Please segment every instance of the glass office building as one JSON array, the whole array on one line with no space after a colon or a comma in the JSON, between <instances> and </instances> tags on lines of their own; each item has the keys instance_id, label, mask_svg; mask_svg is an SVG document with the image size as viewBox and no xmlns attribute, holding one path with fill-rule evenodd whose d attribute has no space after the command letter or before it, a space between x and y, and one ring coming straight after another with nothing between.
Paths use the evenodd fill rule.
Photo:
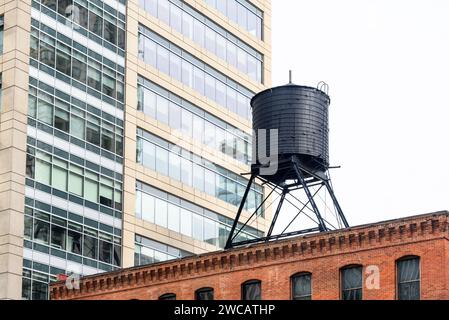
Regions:
<instances>
[{"instance_id":1,"label":"glass office building","mask_svg":"<svg viewBox=\"0 0 449 320\"><path fill-rule=\"evenodd\" d=\"M8 266L0 271L0 299L48 299L48 282L56 280L59 275L88 275L130 266L152 263L222 249L224 245L248 180L240 173L249 172L252 152L250 99L257 92L271 86L270 0L206 1L202 0L20 0L13 6L0 8L0 131L0 265ZM245 228L239 239L250 239L265 233L271 210L263 204L256 220ZM265 189L256 181L251 188L242 218L243 223L262 202Z\"/></svg>"}]
</instances>

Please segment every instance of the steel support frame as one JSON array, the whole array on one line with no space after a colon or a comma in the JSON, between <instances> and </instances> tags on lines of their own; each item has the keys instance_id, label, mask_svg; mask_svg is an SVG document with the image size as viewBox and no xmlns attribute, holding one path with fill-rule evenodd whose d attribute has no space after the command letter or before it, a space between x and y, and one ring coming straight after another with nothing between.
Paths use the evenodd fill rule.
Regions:
<instances>
[{"instance_id":1,"label":"steel support frame","mask_svg":"<svg viewBox=\"0 0 449 320\"><path fill-rule=\"evenodd\" d=\"M248 223L251 218L235 233L236 228L240 219L249 191L257 175L253 170L235 218L226 244L224 249L229 249L235 246L249 245L254 243L265 242L313 232L324 232L330 230L322 217L314 199L315 194L312 194L309 187L314 186L325 186L331 197L338 215L343 223L344 227L350 227L337 200L329 180L326 174L326 178L317 175L301 166L301 162L297 156L293 155L290 160L290 164L297 178L297 183L282 186L274 185L272 192L276 189L282 189L281 197L273 217L267 236L259 238L237 242L233 242L236 237ZM297 218L300 213L304 210L309 202L313 209L307 208L315 213L318 221L316 221L318 227L289 232L285 232L287 228L279 235L272 235L275 225L287 195L292 191L301 189L304 189L305 194L307 195L308 201L298 214L293 219L289 225ZM273 185L269 181L260 177L266 184ZM251 217L260 209L258 207ZM307 180L304 174L305 172L308 176ZM262 203L264 203L267 197Z\"/></svg>"}]
</instances>

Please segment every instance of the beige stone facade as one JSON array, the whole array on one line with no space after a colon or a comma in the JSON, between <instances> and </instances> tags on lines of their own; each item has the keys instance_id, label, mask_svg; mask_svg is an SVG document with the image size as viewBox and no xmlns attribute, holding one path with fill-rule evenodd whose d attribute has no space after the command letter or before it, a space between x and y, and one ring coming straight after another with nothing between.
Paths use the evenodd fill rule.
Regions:
<instances>
[{"instance_id":1,"label":"beige stone facade","mask_svg":"<svg viewBox=\"0 0 449 320\"><path fill-rule=\"evenodd\" d=\"M0 299L20 299L22 283L21 277L22 271L23 231L24 222L23 215L25 172L25 160L27 129L28 72L29 64L30 6L31 1L24 0L10 1L0 1L0 15L4 15L4 45L3 54L0 58L0 71L2 75L2 90L0 114Z\"/></svg>"}]
</instances>

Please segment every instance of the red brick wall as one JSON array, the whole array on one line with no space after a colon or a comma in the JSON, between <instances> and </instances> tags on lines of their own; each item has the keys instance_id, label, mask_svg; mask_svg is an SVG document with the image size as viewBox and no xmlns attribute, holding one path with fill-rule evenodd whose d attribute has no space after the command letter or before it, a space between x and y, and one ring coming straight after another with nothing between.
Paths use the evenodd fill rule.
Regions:
<instances>
[{"instance_id":1,"label":"red brick wall","mask_svg":"<svg viewBox=\"0 0 449 320\"><path fill-rule=\"evenodd\" d=\"M348 265L359 264L363 266L364 278L363 299L396 299L396 260L402 257L412 255L420 257L421 277L421 299L449 299L447 271L448 256L447 223L446 219L439 219L437 223L427 220L414 223L372 227L356 230L350 230L280 242L258 245L252 248L213 253L179 262L173 262L112 274L110 276L100 275L89 280L80 292L71 292L61 289L61 285L54 285L52 292L52 299L156 299L164 293L175 293L178 299L193 300L195 291L202 287L213 287L215 299L232 299L239 300L241 296L241 284L248 280L257 279L262 281L262 299L290 299L290 278L293 274L304 271L312 273L312 299L340 299L340 268ZM380 273L380 288L368 290L365 285L366 267L371 265L378 266Z\"/></svg>"}]
</instances>

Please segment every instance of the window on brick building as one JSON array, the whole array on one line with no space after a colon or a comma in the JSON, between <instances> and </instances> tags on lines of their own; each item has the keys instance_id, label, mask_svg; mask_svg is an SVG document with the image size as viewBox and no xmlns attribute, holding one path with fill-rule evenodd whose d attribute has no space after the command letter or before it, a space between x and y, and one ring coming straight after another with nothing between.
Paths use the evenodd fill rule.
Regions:
<instances>
[{"instance_id":1,"label":"window on brick building","mask_svg":"<svg viewBox=\"0 0 449 320\"><path fill-rule=\"evenodd\" d=\"M291 284L292 292L291 297L292 295L292 300L310 300L312 299L312 295L311 286L312 277L311 273L303 272L295 274L291 278Z\"/></svg>"},{"instance_id":2,"label":"window on brick building","mask_svg":"<svg viewBox=\"0 0 449 320\"><path fill-rule=\"evenodd\" d=\"M363 275L362 277L363 266L358 265L353 266L348 266L341 269L341 300L362 300Z\"/></svg>"},{"instance_id":3,"label":"window on brick building","mask_svg":"<svg viewBox=\"0 0 449 320\"><path fill-rule=\"evenodd\" d=\"M214 289L209 287L205 288L203 288L196 290L195 295L195 299L198 300L214 300Z\"/></svg>"},{"instance_id":4,"label":"window on brick building","mask_svg":"<svg viewBox=\"0 0 449 320\"><path fill-rule=\"evenodd\" d=\"M397 296L398 300L420 300L420 258L415 256L407 256L409 257L404 257L398 260L396 264L397 266Z\"/></svg>"},{"instance_id":5,"label":"window on brick building","mask_svg":"<svg viewBox=\"0 0 449 320\"><path fill-rule=\"evenodd\" d=\"M261 281L259 280L251 280L244 282L242 285L242 300L261 300Z\"/></svg>"},{"instance_id":6,"label":"window on brick building","mask_svg":"<svg viewBox=\"0 0 449 320\"><path fill-rule=\"evenodd\" d=\"M158 300L176 300L176 294L172 293L165 293L167 294L162 294L164 295L159 296Z\"/></svg>"}]
</instances>

